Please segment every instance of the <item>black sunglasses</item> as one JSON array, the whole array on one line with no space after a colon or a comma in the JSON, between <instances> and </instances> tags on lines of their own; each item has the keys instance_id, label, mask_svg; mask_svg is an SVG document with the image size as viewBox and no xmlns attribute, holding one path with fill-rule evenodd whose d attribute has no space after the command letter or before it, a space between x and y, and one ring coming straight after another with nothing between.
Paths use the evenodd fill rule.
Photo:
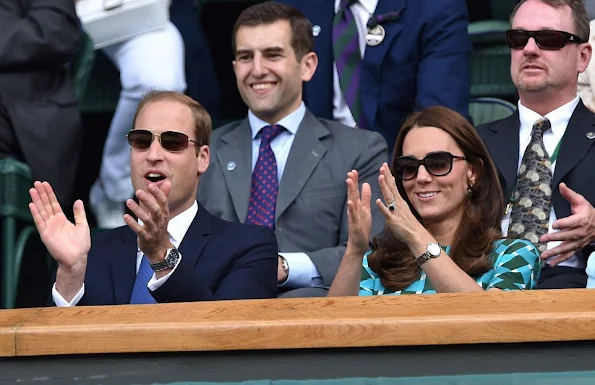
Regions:
<instances>
[{"instance_id":1,"label":"black sunglasses","mask_svg":"<svg viewBox=\"0 0 595 385\"><path fill-rule=\"evenodd\" d=\"M529 31L512 29L506 31L506 42L511 49L523 49L526 45L531 37L533 38L540 49L549 50L558 50L564 47L569 42L579 44L587 42L578 36L567 32L554 30L547 30Z\"/></svg>"},{"instance_id":2,"label":"black sunglasses","mask_svg":"<svg viewBox=\"0 0 595 385\"><path fill-rule=\"evenodd\" d=\"M180 132L170 131L166 131L159 134L155 134L149 130L141 129L135 129L128 132L127 137L128 144L133 148L139 150L145 150L149 149L155 137L158 137L161 145L163 149L169 152L180 152L188 148L189 142L199 145L196 141L191 140L186 134Z\"/></svg>"},{"instance_id":3,"label":"black sunglasses","mask_svg":"<svg viewBox=\"0 0 595 385\"><path fill-rule=\"evenodd\" d=\"M418 175L419 165L423 165L429 174L436 176L444 176L448 174L452 171L453 163L455 159L465 160L465 156L457 156L447 152L435 152L427 154L424 158L420 160L412 156L402 156L396 159L397 176L400 180L409 180L414 178Z\"/></svg>"}]
</instances>

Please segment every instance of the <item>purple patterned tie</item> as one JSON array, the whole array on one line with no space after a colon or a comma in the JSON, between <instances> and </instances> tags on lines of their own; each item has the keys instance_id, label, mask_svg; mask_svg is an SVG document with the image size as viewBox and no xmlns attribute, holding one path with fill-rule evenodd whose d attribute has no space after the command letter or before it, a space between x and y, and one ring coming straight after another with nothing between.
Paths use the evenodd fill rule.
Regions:
<instances>
[{"instance_id":1,"label":"purple patterned tie","mask_svg":"<svg viewBox=\"0 0 595 385\"><path fill-rule=\"evenodd\" d=\"M360 128L370 128L363 112L360 89L360 85L362 62L362 57L359 46L359 36L355 19L350 6L358 0L342 0L339 9L334 17L333 28L333 47L335 63L336 64L340 85L346 101L355 120Z\"/></svg>"},{"instance_id":2,"label":"purple patterned tie","mask_svg":"<svg viewBox=\"0 0 595 385\"><path fill-rule=\"evenodd\" d=\"M272 140L284 131L284 127L277 125L272 126L265 126L261 131L261 140L258 159L255 166L252 176L252 181L247 218L246 223L257 224L267 226L274 230L275 226L275 211L278 188L277 162L270 145Z\"/></svg>"}]
</instances>

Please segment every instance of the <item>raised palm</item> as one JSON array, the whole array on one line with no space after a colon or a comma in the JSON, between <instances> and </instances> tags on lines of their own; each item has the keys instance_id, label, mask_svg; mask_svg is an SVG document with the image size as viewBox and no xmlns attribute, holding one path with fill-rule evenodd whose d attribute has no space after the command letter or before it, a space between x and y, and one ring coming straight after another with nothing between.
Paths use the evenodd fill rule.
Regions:
<instances>
[{"instance_id":1,"label":"raised palm","mask_svg":"<svg viewBox=\"0 0 595 385\"><path fill-rule=\"evenodd\" d=\"M361 197L358 187L358 172L354 170L348 173L347 185L348 189L348 200L347 204L349 231L348 247L358 252L361 252L362 256L368 249L372 226L372 220L370 204L371 196L371 189L368 183L363 183L362 188Z\"/></svg>"},{"instance_id":2,"label":"raised palm","mask_svg":"<svg viewBox=\"0 0 595 385\"><path fill-rule=\"evenodd\" d=\"M32 201L29 205L36 227L44 244L52 256L61 267L69 268L79 262L85 263L91 244L90 232L82 202L77 200L74 205L74 211L75 223L70 222L65 216L49 183L45 182L35 182L34 187L30 191Z\"/></svg>"}]
</instances>

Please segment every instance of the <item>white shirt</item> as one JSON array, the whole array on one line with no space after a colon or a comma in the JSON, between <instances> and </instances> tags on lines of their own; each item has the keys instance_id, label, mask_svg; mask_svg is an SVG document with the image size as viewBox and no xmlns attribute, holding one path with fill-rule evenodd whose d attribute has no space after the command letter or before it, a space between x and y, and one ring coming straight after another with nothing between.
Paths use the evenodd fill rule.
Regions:
<instances>
[{"instance_id":1,"label":"white shirt","mask_svg":"<svg viewBox=\"0 0 595 385\"><path fill-rule=\"evenodd\" d=\"M551 124L551 129L543 132L543 140L545 148L549 155L552 156L555 149L565 133L567 125L579 101L578 96L570 102L556 109L545 115ZM519 100L518 107L520 121L519 140L519 161L517 171L517 175L525 151L531 139L533 123L542 118L542 116L526 107ZM586 267L581 264L581 260L575 255L569 259L559 264L561 266L580 268ZM552 205L550 213L548 233L560 231L552 228L552 224L557 220L556 214ZM508 212L503 222L503 228L505 234L506 232L510 216ZM550 249L559 245L560 241L548 242L546 248ZM553 175L557 161L552 163L551 170ZM505 197L506 201L510 197Z\"/></svg>"},{"instance_id":2,"label":"white shirt","mask_svg":"<svg viewBox=\"0 0 595 385\"><path fill-rule=\"evenodd\" d=\"M358 32L360 52L363 59L366 47L367 23L374 13L377 6L378 0L360 0L350 6L352 12L355 20ZM356 122L346 102L343 92L341 88L336 64L334 62L333 79L333 87L334 91L333 102L333 117L340 122L351 127L356 127ZM341 0L335 0L335 14L339 9Z\"/></svg>"},{"instance_id":3,"label":"white shirt","mask_svg":"<svg viewBox=\"0 0 595 385\"><path fill-rule=\"evenodd\" d=\"M271 141L271 149L275 155L277 166L277 173L280 184L289 153L299 127L305 115L306 109L303 101L300 106L294 111L276 123L282 126L286 129ZM279 255L286 259L289 269L289 274L287 279L281 286L291 288L296 288L314 286L321 286L323 283L321 275L309 257L306 253L284 253L280 252ZM261 139L260 134L261 129L270 124L257 117L249 110L248 118L252 133L252 171L254 170L258 157Z\"/></svg>"},{"instance_id":4,"label":"white shirt","mask_svg":"<svg viewBox=\"0 0 595 385\"><path fill-rule=\"evenodd\" d=\"M167 227L170 238L170 242L177 248L178 248L198 211L198 203L195 201L192 206L170 220ZM52 289L52 296L55 304L59 307L67 307L76 305L84 295L84 284L72 300L68 302L64 299L56 289L55 282ZM157 279L154 273L147 286L150 291L154 291L164 284L176 269L182 258L182 254L172 271L163 277ZM142 259L143 253L137 248L136 271L138 272ZM142 226L142 221L138 221Z\"/></svg>"},{"instance_id":5,"label":"white shirt","mask_svg":"<svg viewBox=\"0 0 595 385\"><path fill-rule=\"evenodd\" d=\"M589 288L595 288L595 252L594 252L592 253L591 253L588 259L586 271L588 278L586 287Z\"/></svg>"}]
</instances>

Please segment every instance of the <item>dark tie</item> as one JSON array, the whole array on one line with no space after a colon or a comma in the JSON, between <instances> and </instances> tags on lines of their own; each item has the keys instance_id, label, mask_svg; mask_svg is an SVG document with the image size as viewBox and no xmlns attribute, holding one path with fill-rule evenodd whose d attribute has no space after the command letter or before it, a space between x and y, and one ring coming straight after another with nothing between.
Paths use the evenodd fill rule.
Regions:
<instances>
[{"instance_id":1,"label":"dark tie","mask_svg":"<svg viewBox=\"0 0 595 385\"><path fill-rule=\"evenodd\" d=\"M252 176L252 182L246 223L257 224L267 226L274 230L275 226L275 211L278 188L277 162L270 145L271 141L281 133L285 129L279 125L273 126L265 126L261 131L261 140L258 158Z\"/></svg>"},{"instance_id":2,"label":"dark tie","mask_svg":"<svg viewBox=\"0 0 595 385\"><path fill-rule=\"evenodd\" d=\"M130 301L131 304L155 304L156 302L152 295L149 292L147 285L154 273L150 266L149 262L143 254L141 262L134 285Z\"/></svg>"},{"instance_id":3,"label":"dark tie","mask_svg":"<svg viewBox=\"0 0 595 385\"><path fill-rule=\"evenodd\" d=\"M364 128L369 128L369 125L364 116L361 100L360 85L362 61L362 57L359 46L359 40L357 27L353 13L349 6L358 0L342 0L339 9L334 18L333 27L333 44L334 58L337 69L340 85L347 103L353 116L359 127Z\"/></svg>"},{"instance_id":4,"label":"dark tie","mask_svg":"<svg viewBox=\"0 0 595 385\"><path fill-rule=\"evenodd\" d=\"M546 248L546 244L539 244L539 238L548 232L551 203L551 188L552 178L550 158L543 144L543 133L552 127L548 119L542 118L533 125L532 136L523 156L517 179L517 184L513 199L509 230L508 235L531 241L542 253Z\"/></svg>"}]
</instances>

